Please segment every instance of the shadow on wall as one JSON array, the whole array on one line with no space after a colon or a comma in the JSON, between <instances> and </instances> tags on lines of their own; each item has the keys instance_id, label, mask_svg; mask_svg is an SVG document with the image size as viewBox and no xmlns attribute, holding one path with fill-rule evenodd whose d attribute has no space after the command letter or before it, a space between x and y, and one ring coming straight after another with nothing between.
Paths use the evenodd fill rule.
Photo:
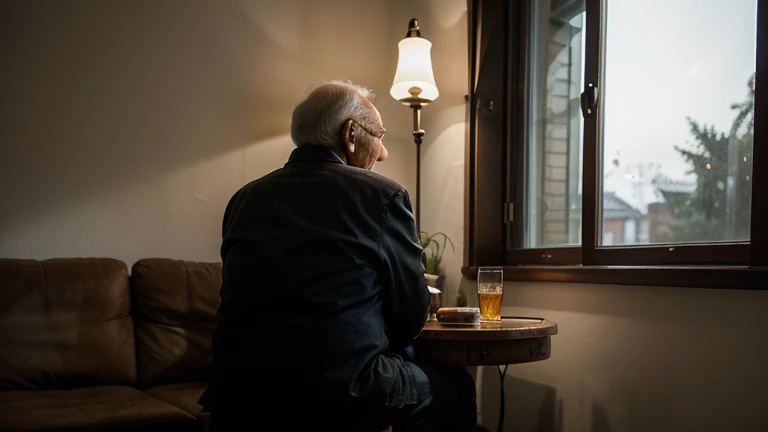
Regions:
<instances>
[{"instance_id":1,"label":"shadow on wall","mask_svg":"<svg viewBox=\"0 0 768 432\"><path fill-rule=\"evenodd\" d=\"M238 0L182 0L118 2L83 0L69 2L8 0L0 4L0 53L5 61L0 72L0 141L3 145L0 160L0 255L37 257L106 254L125 259L130 265L131 242L144 254L175 256L193 248L208 250L205 254L184 253L190 259L213 259L216 253L223 202L255 173L265 173L282 166L293 144L275 142L289 130L290 112L309 82L317 78L346 78L381 89L392 80L388 68L371 68L367 62L338 62L333 58L341 46L348 52L392 52L396 46L388 38L387 5L374 0L321 2L293 0L277 2ZM383 17L379 20L361 20L361 15ZM198 204L207 206L202 212L190 213ZM183 232L181 226L191 226L198 230Z\"/></svg>"},{"instance_id":2,"label":"shadow on wall","mask_svg":"<svg viewBox=\"0 0 768 432\"><path fill-rule=\"evenodd\" d=\"M504 431L527 432L563 432L563 400L558 398L556 388L546 385L507 375L505 379L505 408ZM499 410L499 375L496 367L483 367L481 382L484 395L495 397L483 398L483 402L479 407L479 414L485 427L495 431L498 424Z\"/></svg>"},{"instance_id":3,"label":"shadow on wall","mask_svg":"<svg viewBox=\"0 0 768 432\"><path fill-rule=\"evenodd\" d=\"M593 432L611 432L612 430L610 426L608 413L606 409L596 401L593 401L592 406L592 425L590 430Z\"/></svg>"},{"instance_id":4,"label":"shadow on wall","mask_svg":"<svg viewBox=\"0 0 768 432\"><path fill-rule=\"evenodd\" d=\"M715 431L729 430L750 431L766 430L764 395L768 382L764 359L768 358L768 345L759 342L768 323L765 312L768 302L766 292L754 291L558 283L506 282L502 313L506 316L542 317L558 324L559 333L552 338L552 357L546 361L509 366L506 388L508 430L536 430L532 425L549 427L551 423L539 420L545 404L537 383L557 386L557 427L562 423L564 430L619 431L678 430ZM498 376L493 368L484 368L478 390L483 400L483 416L493 426L499 397ZM472 305L477 305L475 281L465 280L462 285ZM511 403L528 405L525 413L512 414L516 408ZM522 420L513 420L514 415L522 415ZM532 405L528 393L538 402Z\"/></svg>"},{"instance_id":5,"label":"shadow on wall","mask_svg":"<svg viewBox=\"0 0 768 432\"><path fill-rule=\"evenodd\" d=\"M2 51L7 60L2 73L4 105L1 131L6 163L2 195L20 221L73 201L160 176L170 170L287 130L288 102L255 78L269 81L290 79L290 75L274 76L261 62L262 58L289 58L286 63L298 64L297 58L274 44L264 30L252 23L234 3L185 2L181 1L116 3L96 1L75 2L3 2Z\"/></svg>"}]
</instances>

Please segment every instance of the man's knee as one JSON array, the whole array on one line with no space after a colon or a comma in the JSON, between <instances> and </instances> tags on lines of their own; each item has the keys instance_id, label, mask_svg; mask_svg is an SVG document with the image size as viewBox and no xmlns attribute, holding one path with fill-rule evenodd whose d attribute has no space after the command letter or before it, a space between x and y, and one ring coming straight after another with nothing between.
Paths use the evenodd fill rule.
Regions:
<instances>
[{"instance_id":1,"label":"man's knee","mask_svg":"<svg viewBox=\"0 0 768 432\"><path fill-rule=\"evenodd\" d=\"M476 388L474 378L466 369L450 368L430 365L422 368L429 378L433 395L445 404L453 405L465 402L473 402L476 397Z\"/></svg>"},{"instance_id":2,"label":"man's knee","mask_svg":"<svg viewBox=\"0 0 768 432\"><path fill-rule=\"evenodd\" d=\"M454 378L455 382L456 391L462 400L473 401L476 399L476 384L472 375L467 370L457 370Z\"/></svg>"},{"instance_id":3,"label":"man's knee","mask_svg":"<svg viewBox=\"0 0 768 432\"><path fill-rule=\"evenodd\" d=\"M433 393L435 400L435 411L440 413L439 418L434 420L443 429L466 431L472 431L476 422L476 388L473 376L466 369L451 369L441 368L435 371L440 383Z\"/></svg>"}]
</instances>

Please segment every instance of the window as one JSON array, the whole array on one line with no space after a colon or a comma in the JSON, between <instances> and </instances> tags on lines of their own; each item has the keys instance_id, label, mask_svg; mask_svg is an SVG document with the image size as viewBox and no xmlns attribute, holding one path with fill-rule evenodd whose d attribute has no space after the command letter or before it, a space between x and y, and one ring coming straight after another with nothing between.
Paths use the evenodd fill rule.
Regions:
<instances>
[{"instance_id":1,"label":"window","mask_svg":"<svg viewBox=\"0 0 768 432\"><path fill-rule=\"evenodd\" d=\"M614 234L613 245L749 241L754 110L754 86L757 0L643 0L611 0L607 3L603 69L601 164L602 198L602 245L607 245L605 235L610 228ZM634 228L642 228L630 238L625 221L654 221Z\"/></svg>"},{"instance_id":2,"label":"window","mask_svg":"<svg viewBox=\"0 0 768 432\"><path fill-rule=\"evenodd\" d=\"M569 2L532 2L529 66L529 85L531 90L528 102L528 141L525 153L526 163L526 193L524 199L526 211L523 245L527 248L580 245L582 220L581 203L582 152L583 146L583 120L578 102L583 91L584 39L585 10L583 1Z\"/></svg>"},{"instance_id":3,"label":"window","mask_svg":"<svg viewBox=\"0 0 768 432\"><path fill-rule=\"evenodd\" d=\"M673 269L726 271L749 270L749 280L768 276L760 267L768 265L768 230L754 221L767 220L768 208L758 197L767 193L768 181L758 174L768 169L768 152L755 145L768 130L758 115L763 107L756 82L768 73L766 32L767 0L535 0L507 2L475 0L470 2L470 93L469 128L466 267L479 265L536 266L551 279L560 280L570 271L582 275L630 268L669 274ZM647 279L652 284L694 284L678 277L677 283L671 278ZM535 274L535 270L520 268L520 274ZM621 278L597 278L622 283Z\"/></svg>"}]
</instances>

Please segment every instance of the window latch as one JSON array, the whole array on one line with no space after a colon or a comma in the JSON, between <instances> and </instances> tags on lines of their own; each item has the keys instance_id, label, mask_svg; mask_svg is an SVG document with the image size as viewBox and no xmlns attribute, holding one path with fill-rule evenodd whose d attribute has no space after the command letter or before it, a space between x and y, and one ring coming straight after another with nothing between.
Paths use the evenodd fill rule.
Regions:
<instances>
[{"instance_id":1,"label":"window latch","mask_svg":"<svg viewBox=\"0 0 768 432\"><path fill-rule=\"evenodd\" d=\"M506 223L510 223L514 222L514 203L507 203L504 207L504 222Z\"/></svg>"},{"instance_id":2,"label":"window latch","mask_svg":"<svg viewBox=\"0 0 768 432\"><path fill-rule=\"evenodd\" d=\"M494 113L495 109L493 100L490 100L486 101L479 98L478 97L477 103L478 109L485 113Z\"/></svg>"},{"instance_id":3,"label":"window latch","mask_svg":"<svg viewBox=\"0 0 768 432\"><path fill-rule=\"evenodd\" d=\"M597 86L592 83L587 83L587 86L585 90L581 95L580 99L582 112L585 118L593 114L596 110L598 103L599 96L599 92Z\"/></svg>"}]
</instances>

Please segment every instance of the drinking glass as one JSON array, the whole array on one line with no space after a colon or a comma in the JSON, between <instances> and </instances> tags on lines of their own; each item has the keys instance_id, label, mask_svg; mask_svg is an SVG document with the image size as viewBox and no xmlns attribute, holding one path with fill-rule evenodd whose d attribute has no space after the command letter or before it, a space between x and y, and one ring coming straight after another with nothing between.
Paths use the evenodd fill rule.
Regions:
<instances>
[{"instance_id":1,"label":"drinking glass","mask_svg":"<svg viewBox=\"0 0 768 432\"><path fill-rule=\"evenodd\" d=\"M503 269L500 267L480 267L478 271L477 285L478 301L481 317L481 321L489 321L493 322L501 320L501 308L503 296Z\"/></svg>"}]
</instances>

